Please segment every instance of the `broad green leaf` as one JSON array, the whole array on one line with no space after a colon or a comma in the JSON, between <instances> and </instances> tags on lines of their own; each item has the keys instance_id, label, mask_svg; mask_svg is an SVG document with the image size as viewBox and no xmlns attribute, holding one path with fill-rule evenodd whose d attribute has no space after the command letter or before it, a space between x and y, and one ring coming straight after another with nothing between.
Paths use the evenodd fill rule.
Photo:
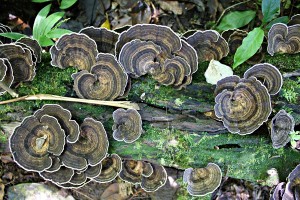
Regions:
<instances>
[{"instance_id":1,"label":"broad green leaf","mask_svg":"<svg viewBox=\"0 0 300 200\"><path fill-rule=\"evenodd\" d=\"M42 34L41 33L40 27L42 23L43 24L50 10L51 6L51 4L50 4L46 6L41 10L40 11L37 15L34 22L33 29L33 38L39 40L39 38Z\"/></svg>"},{"instance_id":2,"label":"broad green leaf","mask_svg":"<svg viewBox=\"0 0 300 200\"><path fill-rule=\"evenodd\" d=\"M42 3L51 1L53 0L32 0L32 2L38 3Z\"/></svg>"},{"instance_id":3,"label":"broad green leaf","mask_svg":"<svg viewBox=\"0 0 300 200\"><path fill-rule=\"evenodd\" d=\"M65 34L72 33L72 31L65 29L55 28L57 29L54 29L47 33L46 36L49 38L58 38Z\"/></svg>"},{"instance_id":4,"label":"broad green leaf","mask_svg":"<svg viewBox=\"0 0 300 200\"><path fill-rule=\"evenodd\" d=\"M284 16L277 18L271 21L266 27L267 30L269 30L273 24L278 23L282 23L287 24L289 20L288 16Z\"/></svg>"},{"instance_id":5,"label":"broad green leaf","mask_svg":"<svg viewBox=\"0 0 300 200\"><path fill-rule=\"evenodd\" d=\"M247 36L243 39L242 44L237 50L234 56L234 60L233 69L237 68L236 67L244 62L254 55L257 52L261 45L263 41L264 37L264 31L260 28L258 27L249 32Z\"/></svg>"},{"instance_id":6,"label":"broad green leaf","mask_svg":"<svg viewBox=\"0 0 300 200\"><path fill-rule=\"evenodd\" d=\"M223 31L225 30L239 28L246 25L255 17L256 13L256 12L252 10L247 10L249 11L237 11L231 12L224 16L222 19L220 23L217 27L217 29Z\"/></svg>"},{"instance_id":7,"label":"broad green leaf","mask_svg":"<svg viewBox=\"0 0 300 200\"><path fill-rule=\"evenodd\" d=\"M263 21L262 19L263 24L267 24L266 23L271 21L272 20L279 14L280 10L280 0L262 0L262 5Z\"/></svg>"},{"instance_id":8,"label":"broad green leaf","mask_svg":"<svg viewBox=\"0 0 300 200\"><path fill-rule=\"evenodd\" d=\"M60 9L66 9L70 7L74 4L75 4L77 0L62 0L61 2Z\"/></svg>"},{"instance_id":9,"label":"broad green leaf","mask_svg":"<svg viewBox=\"0 0 300 200\"><path fill-rule=\"evenodd\" d=\"M29 36L20 33L10 32L8 33L0 33L0 36L6 37L14 40L17 40L23 37L27 37Z\"/></svg>"},{"instance_id":10,"label":"broad green leaf","mask_svg":"<svg viewBox=\"0 0 300 200\"><path fill-rule=\"evenodd\" d=\"M57 22L64 16L65 12L56 12L50 15L45 19L43 23L40 27L40 32L43 34L41 35L46 35Z\"/></svg>"},{"instance_id":11,"label":"broad green leaf","mask_svg":"<svg viewBox=\"0 0 300 200\"><path fill-rule=\"evenodd\" d=\"M43 35L43 36L40 37L38 41L41 46L44 47L53 45L54 43L52 40Z\"/></svg>"}]
</instances>

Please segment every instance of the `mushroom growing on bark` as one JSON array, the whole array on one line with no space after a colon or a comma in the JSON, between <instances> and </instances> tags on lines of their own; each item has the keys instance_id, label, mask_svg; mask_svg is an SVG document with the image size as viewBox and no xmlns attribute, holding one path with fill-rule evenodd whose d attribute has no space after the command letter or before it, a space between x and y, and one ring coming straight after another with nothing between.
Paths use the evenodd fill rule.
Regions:
<instances>
[{"instance_id":1,"label":"mushroom growing on bark","mask_svg":"<svg viewBox=\"0 0 300 200\"><path fill-rule=\"evenodd\" d=\"M153 169L153 171L151 175L147 177L143 176L142 175L141 188L147 192L154 192L166 184L167 180L167 173L164 167L160 165L155 164L151 164Z\"/></svg>"},{"instance_id":2,"label":"mushroom growing on bark","mask_svg":"<svg viewBox=\"0 0 300 200\"><path fill-rule=\"evenodd\" d=\"M9 27L5 25L0 23L0 33L8 33L12 32L10 28L11 27ZM0 36L0 44L7 44L12 42L12 39L6 37Z\"/></svg>"},{"instance_id":3,"label":"mushroom growing on bark","mask_svg":"<svg viewBox=\"0 0 300 200\"><path fill-rule=\"evenodd\" d=\"M288 179L282 199L285 200L295 200L299 199L300 195L300 165L297 165L292 171L289 175L287 179Z\"/></svg>"},{"instance_id":4,"label":"mushroom growing on bark","mask_svg":"<svg viewBox=\"0 0 300 200\"><path fill-rule=\"evenodd\" d=\"M31 52L33 57L33 61L38 63L41 62L42 49L40 45L37 41L37 40L27 37L22 37L16 41L16 45L17 44L25 48L29 48Z\"/></svg>"},{"instance_id":5,"label":"mushroom growing on bark","mask_svg":"<svg viewBox=\"0 0 300 200\"><path fill-rule=\"evenodd\" d=\"M208 165L204 168L198 168L192 169L194 168L189 168L184 171L183 180L184 182L188 183L187 189L189 193L193 196L203 196L213 192L214 191L220 186L221 181L222 177L222 173L220 167L217 165L213 163L208 163Z\"/></svg>"},{"instance_id":6,"label":"mushroom growing on bark","mask_svg":"<svg viewBox=\"0 0 300 200\"><path fill-rule=\"evenodd\" d=\"M148 177L153 173L153 169L151 164L143 161L129 160L125 160L122 165L122 170L119 175L120 178L125 181L129 182L133 184L141 183L143 175L144 177Z\"/></svg>"},{"instance_id":7,"label":"mushroom growing on bark","mask_svg":"<svg viewBox=\"0 0 300 200\"><path fill-rule=\"evenodd\" d=\"M59 39L50 49L51 59L52 57L51 65L57 67L64 69L70 66L75 67L81 70L90 70L92 66L96 63L96 56L98 55L97 46L94 40L93 40L84 34L72 33L70 34L66 34L59 38Z\"/></svg>"},{"instance_id":8,"label":"mushroom growing on bark","mask_svg":"<svg viewBox=\"0 0 300 200\"><path fill-rule=\"evenodd\" d=\"M51 172L40 172L40 176L42 177L46 180L48 180L56 184L62 184L67 183L71 180L74 175L74 170L66 167L64 166L62 166L59 170L55 171L50 173Z\"/></svg>"},{"instance_id":9,"label":"mushroom growing on bark","mask_svg":"<svg viewBox=\"0 0 300 200\"><path fill-rule=\"evenodd\" d=\"M10 95L14 97L18 97L18 94L17 94L10 88L13 82L14 78L12 68L10 62L5 58L0 58L0 96L4 94L7 91Z\"/></svg>"}]
</instances>

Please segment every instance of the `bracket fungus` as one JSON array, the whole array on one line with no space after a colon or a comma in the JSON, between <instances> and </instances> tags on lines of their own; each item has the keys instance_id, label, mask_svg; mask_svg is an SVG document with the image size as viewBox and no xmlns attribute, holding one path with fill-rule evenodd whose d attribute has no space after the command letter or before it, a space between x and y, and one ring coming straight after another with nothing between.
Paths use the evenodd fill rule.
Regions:
<instances>
[{"instance_id":1,"label":"bracket fungus","mask_svg":"<svg viewBox=\"0 0 300 200\"><path fill-rule=\"evenodd\" d=\"M7 33L12 32L10 28L11 27L9 27L5 25L0 23L0 33ZM3 44L7 44L12 42L12 39L6 37L0 36L0 44L3 43Z\"/></svg>"},{"instance_id":2,"label":"bracket fungus","mask_svg":"<svg viewBox=\"0 0 300 200\"><path fill-rule=\"evenodd\" d=\"M293 131L294 131L295 122L293 117L284 110L280 110L272 119L270 123L271 136L272 142L274 148L279 148L284 146L290 141L290 137L289 134Z\"/></svg>"},{"instance_id":3,"label":"bracket fungus","mask_svg":"<svg viewBox=\"0 0 300 200\"><path fill-rule=\"evenodd\" d=\"M297 15L293 15L288 23L289 26L293 25L300 24L300 14L295 14Z\"/></svg>"},{"instance_id":4,"label":"bracket fungus","mask_svg":"<svg viewBox=\"0 0 300 200\"><path fill-rule=\"evenodd\" d=\"M143 161L129 160L125 160L122 165L122 170L119 175L120 178L125 181L129 182L133 184L141 183L143 175L145 177L149 177L153 172L153 168L151 164Z\"/></svg>"},{"instance_id":5,"label":"bracket fungus","mask_svg":"<svg viewBox=\"0 0 300 200\"><path fill-rule=\"evenodd\" d=\"M220 60L224 57L228 55L229 51L228 43L226 41L217 31L212 30L208 30L206 31L198 31L196 32L192 35L187 38L187 43L189 43L196 51L198 55L198 60L201 62L205 61L209 61L213 59L216 60Z\"/></svg>"},{"instance_id":6,"label":"bracket fungus","mask_svg":"<svg viewBox=\"0 0 300 200\"><path fill-rule=\"evenodd\" d=\"M92 27L88 27L81 29L79 33L85 34L95 41L97 45L97 48L98 52L104 53L108 53L115 54L115 45L118 39L119 35L117 32L104 28L100 28L94 27L90 26Z\"/></svg>"},{"instance_id":7,"label":"bracket fungus","mask_svg":"<svg viewBox=\"0 0 300 200\"><path fill-rule=\"evenodd\" d=\"M86 118L83 122L80 127L81 131L78 141L75 143L67 143L65 149L63 153L60 157L63 165L73 169L80 170L85 169L88 165L93 166L98 165L105 157L107 153L109 144L106 132L101 122L95 120L91 118Z\"/></svg>"},{"instance_id":8,"label":"bracket fungus","mask_svg":"<svg viewBox=\"0 0 300 200\"><path fill-rule=\"evenodd\" d=\"M0 96L4 94L6 91L10 93L12 96L17 97L18 95L13 91L10 88L13 82L14 78L12 68L10 62L5 58L0 58Z\"/></svg>"},{"instance_id":9,"label":"bracket fungus","mask_svg":"<svg viewBox=\"0 0 300 200\"><path fill-rule=\"evenodd\" d=\"M56 118L48 115L44 115L40 118L33 116L26 117L22 122L20 126L16 127L13 133L10 138L10 149L12 153L14 159L18 165L27 170L39 172L51 167L52 163L51 155L59 156L62 152L64 148L65 142L65 135L64 131L61 127Z\"/></svg>"},{"instance_id":10,"label":"bracket fungus","mask_svg":"<svg viewBox=\"0 0 300 200\"><path fill-rule=\"evenodd\" d=\"M225 82L223 79L218 82L216 89L218 94L215 98L216 105L215 103L214 109L216 116L222 120L224 127L228 129L232 133L237 133L243 135L253 133L257 129L265 122L267 121L270 114L272 110L270 96L266 88L262 83L252 76L247 79L243 78L241 79L236 76L230 76L225 78L225 79L229 81L229 84L221 85ZM220 90L221 87L225 90Z\"/></svg>"},{"instance_id":11,"label":"bracket fungus","mask_svg":"<svg viewBox=\"0 0 300 200\"><path fill-rule=\"evenodd\" d=\"M137 110L133 109L129 109L125 110L120 108L113 112L113 116L114 124L112 128L113 130L113 138L118 141L123 141L127 143L131 143L137 140L141 135L143 130L142 129L142 120L140 115Z\"/></svg>"},{"instance_id":12,"label":"bracket fungus","mask_svg":"<svg viewBox=\"0 0 300 200\"><path fill-rule=\"evenodd\" d=\"M38 63L41 62L42 49L40 45L37 41L37 40L27 37L22 37L16 41L16 45L17 44L23 47L28 48L31 50L32 55L34 58L33 60Z\"/></svg>"},{"instance_id":13,"label":"bracket fungus","mask_svg":"<svg viewBox=\"0 0 300 200\"><path fill-rule=\"evenodd\" d=\"M155 164L151 164L153 169L153 171L149 177L143 176L142 175L141 188L147 192L154 192L166 184L167 180L167 173L164 167L160 165Z\"/></svg>"},{"instance_id":14,"label":"bracket fungus","mask_svg":"<svg viewBox=\"0 0 300 200\"><path fill-rule=\"evenodd\" d=\"M74 120L71 120L72 115L71 114L69 110L65 109L59 105L57 104L46 104L40 109L35 112L34 115L36 117L39 119L44 115L48 115L52 116L56 118L63 129L64 130L67 137L66 139L68 143L73 143L77 141L79 137L80 132L78 123Z\"/></svg>"},{"instance_id":15,"label":"bracket fungus","mask_svg":"<svg viewBox=\"0 0 300 200\"><path fill-rule=\"evenodd\" d=\"M282 199L285 200L292 200L299 199L300 193L300 165L298 164L287 177L288 181L286 185L284 193Z\"/></svg>"},{"instance_id":16,"label":"bracket fungus","mask_svg":"<svg viewBox=\"0 0 300 200\"><path fill-rule=\"evenodd\" d=\"M272 56L276 53L283 53L294 54L300 52L300 24L292 25L293 26L288 26L282 23L273 24L268 33L268 45L267 49L268 53Z\"/></svg>"},{"instance_id":17,"label":"bracket fungus","mask_svg":"<svg viewBox=\"0 0 300 200\"><path fill-rule=\"evenodd\" d=\"M124 69L112 54L104 54L100 53L97 57L97 62L91 68L90 72L84 70L72 75L74 82L74 89L77 95L81 98L91 99L106 100L113 100L120 96L124 94L127 83L128 77Z\"/></svg>"},{"instance_id":18,"label":"bracket fungus","mask_svg":"<svg viewBox=\"0 0 300 200\"><path fill-rule=\"evenodd\" d=\"M112 154L108 156L101 162L102 166L101 172L99 176L92 178L97 182L102 183L106 183L111 181L115 179L120 173L120 172L122 169L122 161L120 157L116 154Z\"/></svg>"},{"instance_id":19,"label":"bracket fungus","mask_svg":"<svg viewBox=\"0 0 300 200\"><path fill-rule=\"evenodd\" d=\"M129 28L128 30L121 33L118 40L116 44L116 55L118 56L123 46L127 43L135 39L139 39L143 41L151 41L157 45L161 47L162 51L166 53L166 55L170 55L179 50L180 50L181 46L181 42L179 36L170 28L166 26L162 26L153 24L138 24Z\"/></svg>"},{"instance_id":20,"label":"bracket fungus","mask_svg":"<svg viewBox=\"0 0 300 200\"><path fill-rule=\"evenodd\" d=\"M279 92L281 88L283 83L283 79L281 74L279 70L274 66L268 63L260 63L262 64L257 64L247 70L244 74L244 78L248 78L252 76L256 77L256 78L264 84L268 90L268 91L270 95L274 95L278 93Z\"/></svg>"},{"instance_id":21,"label":"bracket fungus","mask_svg":"<svg viewBox=\"0 0 300 200\"><path fill-rule=\"evenodd\" d=\"M32 81L36 73L35 72L35 64L32 60L32 55L29 49L25 48L23 48L19 45L11 44L3 44L1 45L0 46L0 58L7 58L11 65L13 70L14 79L14 83L18 83L24 81Z\"/></svg>"},{"instance_id":22,"label":"bracket fungus","mask_svg":"<svg viewBox=\"0 0 300 200\"><path fill-rule=\"evenodd\" d=\"M70 66L76 67L80 70L90 70L91 66L93 66L96 62L96 56L98 55L97 46L94 40L93 40L84 34L72 33L70 34L66 34L59 38L59 39L50 49L51 59L52 57L51 65L64 69Z\"/></svg>"},{"instance_id":23,"label":"bracket fungus","mask_svg":"<svg viewBox=\"0 0 300 200\"><path fill-rule=\"evenodd\" d=\"M58 170L56 171L49 173L51 172L40 172L40 176L44 178L46 180L48 180L56 184L60 184L67 183L71 180L74 175L74 170L63 166Z\"/></svg>"},{"instance_id":24,"label":"bracket fungus","mask_svg":"<svg viewBox=\"0 0 300 200\"><path fill-rule=\"evenodd\" d=\"M208 165L204 168L198 168L192 169L194 168L189 168L184 171L183 177L183 181L187 183L188 183L187 189L189 193L193 196L203 196L207 194L211 193L217 189L220 185L222 177L222 173L220 167L217 165L213 163L208 163Z\"/></svg>"}]
</instances>

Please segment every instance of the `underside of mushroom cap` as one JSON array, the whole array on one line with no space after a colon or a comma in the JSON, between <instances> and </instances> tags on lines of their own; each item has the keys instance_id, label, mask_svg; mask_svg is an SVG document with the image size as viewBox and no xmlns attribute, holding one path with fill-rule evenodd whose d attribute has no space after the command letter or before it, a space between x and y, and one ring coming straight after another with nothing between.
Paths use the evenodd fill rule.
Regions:
<instances>
[{"instance_id":1,"label":"underside of mushroom cap","mask_svg":"<svg viewBox=\"0 0 300 200\"><path fill-rule=\"evenodd\" d=\"M270 96L265 86L259 81L255 77L251 77L247 79L244 78L239 80L232 90L226 89L217 95L215 99L216 105L215 103L214 109L216 116L222 120L225 127L232 133L237 133L241 135L253 133L257 129L265 122L267 121L270 114L272 110Z\"/></svg>"},{"instance_id":2,"label":"underside of mushroom cap","mask_svg":"<svg viewBox=\"0 0 300 200\"><path fill-rule=\"evenodd\" d=\"M166 184L167 180L167 173L164 167L160 165L155 164L151 164L153 168L153 173L148 177L142 176L142 180L141 185L142 189L146 191L147 192L153 192L157 190Z\"/></svg>"},{"instance_id":3,"label":"underside of mushroom cap","mask_svg":"<svg viewBox=\"0 0 300 200\"><path fill-rule=\"evenodd\" d=\"M7 58L0 58L0 81L8 87L10 88L13 82L14 78L11 64L10 63ZM0 86L0 96L4 94L6 91L2 88Z\"/></svg>"},{"instance_id":4,"label":"underside of mushroom cap","mask_svg":"<svg viewBox=\"0 0 300 200\"><path fill-rule=\"evenodd\" d=\"M95 41L97 45L97 48L98 52L105 53L115 54L115 45L118 39L119 35L117 32L103 28L99 28L91 26L92 27L88 27L81 29L79 33L85 34Z\"/></svg>"},{"instance_id":5,"label":"underside of mushroom cap","mask_svg":"<svg viewBox=\"0 0 300 200\"><path fill-rule=\"evenodd\" d=\"M75 67L81 70L90 70L92 66L96 63L96 56L98 55L97 46L94 40L93 40L84 34L72 33L70 34L66 34L59 38L59 39L50 49L51 59L52 57L51 65L58 67L63 69L71 66Z\"/></svg>"}]
</instances>

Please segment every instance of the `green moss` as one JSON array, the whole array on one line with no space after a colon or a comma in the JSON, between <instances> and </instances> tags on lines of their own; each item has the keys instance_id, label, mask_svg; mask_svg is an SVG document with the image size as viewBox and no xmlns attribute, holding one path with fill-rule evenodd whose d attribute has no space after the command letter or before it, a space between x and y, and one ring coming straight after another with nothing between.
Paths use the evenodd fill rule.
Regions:
<instances>
[{"instance_id":1,"label":"green moss","mask_svg":"<svg viewBox=\"0 0 300 200\"><path fill-rule=\"evenodd\" d=\"M290 79L286 79L283 84L281 91L280 96L284 97L288 102L293 103L297 103L298 97L299 99L300 85L300 79L298 76L298 79L294 80Z\"/></svg>"}]
</instances>

